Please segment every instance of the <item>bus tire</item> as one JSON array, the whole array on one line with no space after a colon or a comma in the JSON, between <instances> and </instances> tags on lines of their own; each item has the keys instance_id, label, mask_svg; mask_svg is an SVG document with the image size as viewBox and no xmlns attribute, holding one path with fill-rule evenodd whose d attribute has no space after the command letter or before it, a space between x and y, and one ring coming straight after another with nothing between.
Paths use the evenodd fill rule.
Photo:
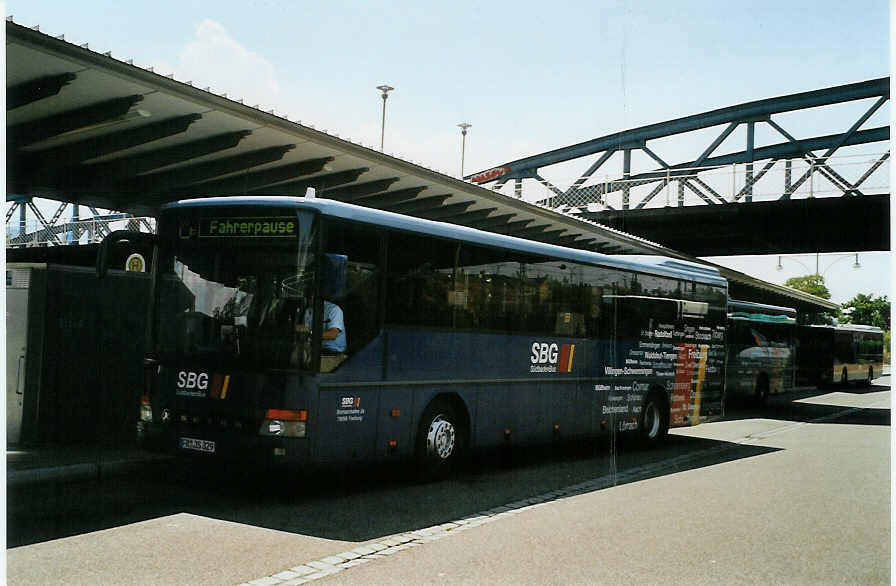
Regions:
<instances>
[{"instance_id":1,"label":"bus tire","mask_svg":"<svg viewBox=\"0 0 896 586\"><path fill-rule=\"evenodd\" d=\"M765 406L768 402L770 392L770 388L768 376L762 373L757 379L754 394L754 399L758 406Z\"/></svg>"},{"instance_id":2,"label":"bus tire","mask_svg":"<svg viewBox=\"0 0 896 586\"><path fill-rule=\"evenodd\" d=\"M663 443L668 433L669 425L669 412L667 403L664 399L664 395L656 391L651 391L644 400L639 420L638 437L641 447L653 448Z\"/></svg>"},{"instance_id":3,"label":"bus tire","mask_svg":"<svg viewBox=\"0 0 896 586\"><path fill-rule=\"evenodd\" d=\"M869 366L868 372L867 379L863 381L861 383L863 387L870 387L874 378L874 375L873 366Z\"/></svg>"},{"instance_id":4,"label":"bus tire","mask_svg":"<svg viewBox=\"0 0 896 586\"><path fill-rule=\"evenodd\" d=\"M445 478L456 470L466 443L466 426L453 403L442 396L431 402L422 415L418 429L415 450L415 454L418 479L424 481Z\"/></svg>"}]
</instances>

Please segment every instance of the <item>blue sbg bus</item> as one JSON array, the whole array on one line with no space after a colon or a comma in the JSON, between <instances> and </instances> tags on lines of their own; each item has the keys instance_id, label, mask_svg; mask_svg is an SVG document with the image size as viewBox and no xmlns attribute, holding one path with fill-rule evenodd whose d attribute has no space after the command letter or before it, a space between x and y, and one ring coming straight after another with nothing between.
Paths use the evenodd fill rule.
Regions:
<instances>
[{"instance_id":1,"label":"blue sbg bus","mask_svg":"<svg viewBox=\"0 0 896 586\"><path fill-rule=\"evenodd\" d=\"M714 269L660 257L628 259L550 245L320 199L275 197L191 199L166 205L160 212L154 246L145 385L138 434L144 444L159 442L167 449L215 458L249 458L255 461L301 464L414 458L434 472L445 470L468 449L544 443L617 431L634 431L649 445L662 440L670 426L693 425L722 413L725 354L727 283ZM104 241L100 260L115 243L138 236L118 232Z\"/></svg>"}]
</instances>

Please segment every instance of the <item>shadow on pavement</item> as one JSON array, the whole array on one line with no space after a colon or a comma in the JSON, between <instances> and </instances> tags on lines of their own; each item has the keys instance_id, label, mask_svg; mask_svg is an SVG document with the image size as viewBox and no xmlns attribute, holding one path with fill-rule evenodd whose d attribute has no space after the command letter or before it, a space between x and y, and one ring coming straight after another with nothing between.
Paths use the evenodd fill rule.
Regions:
<instances>
[{"instance_id":1,"label":"shadow on pavement","mask_svg":"<svg viewBox=\"0 0 896 586\"><path fill-rule=\"evenodd\" d=\"M727 401L725 420L729 421L760 418L796 422L809 422L816 421L834 424L880 425L889 426L891 419L890 409L877 407L854 407L810 401L814 397L821 397L833 393L839 393L856 396L885 392L889 392L890 386L877 384L869 387L837 387L820 390L814 389L770 397L766 406L760 406L747 397L732 397Z\"/></svg>"},{"instance_id":2,"label":"shadow on pavement","mask_svg":"<svg viewBox=\"0 0 896 586\"><path fill-rule=\"evenodd\" d=\"M475 458L468 468L453 478L429 484L412 481L406 467L388 466L320 470L303 476L275 471L217 471L197 466L172 466L165 475L135 475L97 482L49 484L8 492L7 544L13 547L127 524L182 512L321 538L360 542L449 522L496 507L585 483L590 491L773 452L778 450L705 439L673 436L659 450L643 451L605 439L569 444L553 449L518 449L502 454L488 454Z\"/></svg>"},{"instance_id":3,"label":"shadow on pavement","mask_svg":"<svg viewBox=\"0 0 896 586\"><path fill-rule=\"evenodd\" d=\"M74 482L50 482L28 487L8 487L7 544L12 547L118 526L182 512L320 538L360 542L453 521L497 507L578 486L577 492L591 491L770 453L777 449L671 434L665 446L645 452L624 441L615 442L610 438L566 444L552 448L523 449L477 456L462 473L441 482L420 483L413 480L408 466L372 466L318 470L299 475L275 470L215 469L194 464L173 464L112 478ZM837 391L855 396L888 391L890 386L877 385L869 388L814 390L774 397L762 409L745 402L729 406L726 418L733 421L757 418L797 422L819 422L839 424L890 425L889 408L856 408L822 403L824 395Z\"/></svg>"}]
</instances>

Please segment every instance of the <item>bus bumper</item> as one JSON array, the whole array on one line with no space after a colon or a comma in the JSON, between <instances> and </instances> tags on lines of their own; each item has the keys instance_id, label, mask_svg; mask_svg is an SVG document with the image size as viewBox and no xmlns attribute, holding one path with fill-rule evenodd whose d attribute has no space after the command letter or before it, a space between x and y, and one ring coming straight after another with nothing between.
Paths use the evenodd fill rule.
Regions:
<instances>
[{"instance_id":1,"label":"bus bumper","mask_svg":"<svg viewBox=\"0 0 896 586\"><path fill-rule=\"evenodd\" d=\"M230 463L238 465L247 464L262 466L285 466L294 467L310 464L310 447L309 440L305 438L288 438L204 433L198 433L194 430L179 430L160 425L145 424L138 427L138 444L145 449L170 453L187 458L206 461L210 463L217 461Z\"/></svg>"}]
</instances>

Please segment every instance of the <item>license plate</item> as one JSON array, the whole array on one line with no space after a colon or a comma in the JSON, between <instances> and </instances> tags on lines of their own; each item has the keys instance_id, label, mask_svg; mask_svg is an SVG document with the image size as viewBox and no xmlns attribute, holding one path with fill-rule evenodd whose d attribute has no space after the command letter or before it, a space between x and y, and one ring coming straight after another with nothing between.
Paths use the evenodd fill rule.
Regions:
<instances>
[{"instance_id":1,"label":"license plate","mask_svg":"<svg viewBox=\"0 0 896 586\"><path fill-rule=\"evenodd\" d=\"M190 438L185 437L181 437L179 441L179 447L182 449L207 453L214 453L216 448L215 442L213 441Z\"/></svg>"}]
</instances>

